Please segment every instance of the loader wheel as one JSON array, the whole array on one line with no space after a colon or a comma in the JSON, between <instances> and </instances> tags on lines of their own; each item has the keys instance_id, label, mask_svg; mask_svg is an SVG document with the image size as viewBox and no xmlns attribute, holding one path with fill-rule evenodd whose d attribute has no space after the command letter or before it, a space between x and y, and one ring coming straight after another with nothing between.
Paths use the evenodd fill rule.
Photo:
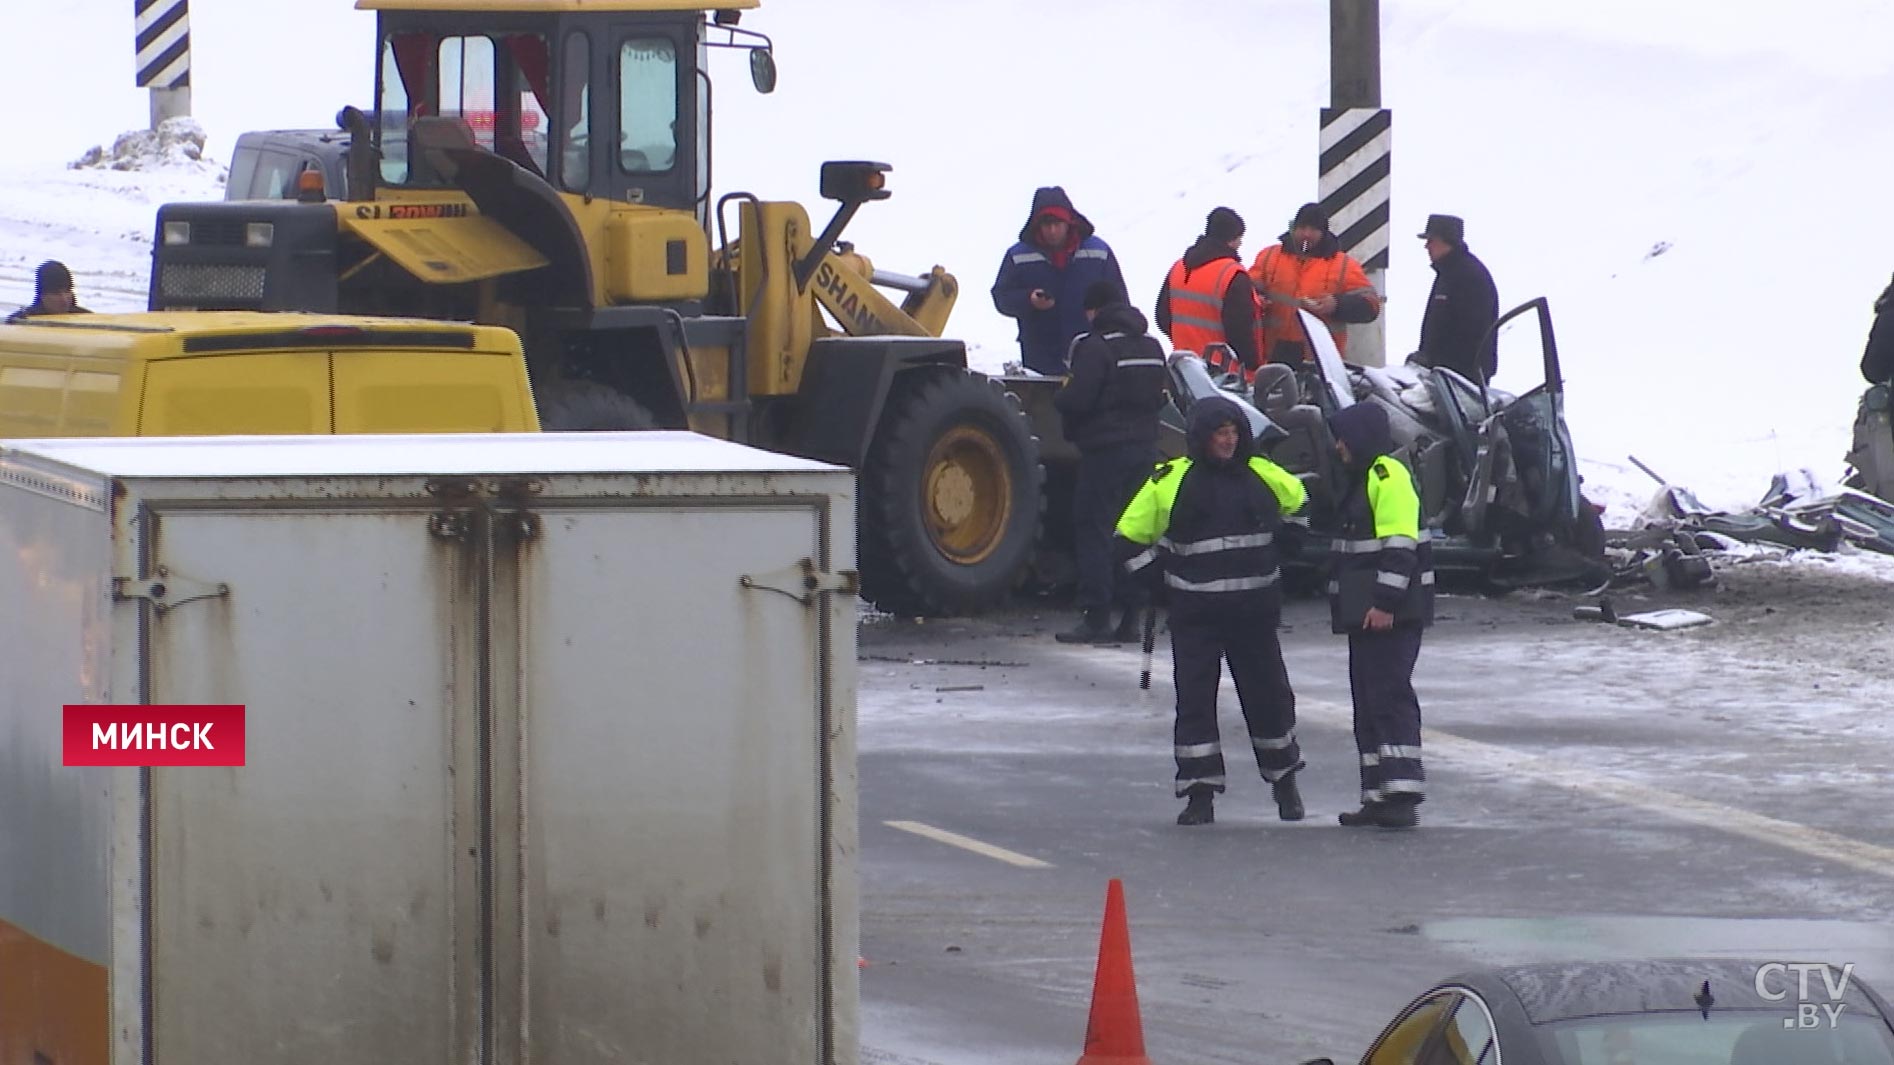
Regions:
<instances>
[{"instance_id":1,"label":"loader wheel","mask_svg":"<svg viewBox=\"0 0 1894 1065\"><path fill-rule=\"evenodd\" d=\"M863 595L883 611L905 616L952 616L973 613L999 604L1011 591L1035 549L1040 526L1042 472L1031 426L1017 400L996 380L962 370L926 372L903 379L884 414L863 471L859 531Z\"/></svg>"},{"instance_id":2,"label":"loader wheel","mask_svg":"<svg viewBox=\"0 0 1894 1065\"><path fill-rule=\"evenodd\" d=\"M548 386L536 396L542 430L546 432L647 430L657 428L656 420L648 410L629 396L598 382L583 380L565 380Z\"/></svg>"}]
</instances>

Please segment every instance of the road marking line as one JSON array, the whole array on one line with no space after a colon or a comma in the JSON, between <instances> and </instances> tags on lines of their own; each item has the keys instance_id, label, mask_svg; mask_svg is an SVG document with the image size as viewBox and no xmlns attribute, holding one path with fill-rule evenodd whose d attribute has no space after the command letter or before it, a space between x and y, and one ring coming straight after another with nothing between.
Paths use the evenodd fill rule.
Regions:
<instances>
[{"instance_id":1,"label":"road marking line","mask_svg":"<svg viewBox=\"0 0 1894 1065\"><path fill-rule=\"evenodd\" d=\"M1844 864L1879 876L1894 879L1894 848L1862 841L1803 824L1770 817L1613 776L1570 769L1549 759L1431 729L1423 729L1423 752L1445 752L1450 760L1478 764L1595 794L1629 806L1791 850L1823 860Z\"/></svg>"},{"instance_id":2,"label":"road marking line","mask_svg":"<svg viewBox=\"0 0 1894 1065\"><path fill-rule=\"evenodd\" d=\"M888 826L953 846L1003 862L1025 868L1052 868L1049 863L959 834L914 821L885 821Z\"/></svg>"},{"instance_id":3,"label":"road marking line","mask_svg":"<svg viewBox=\"0 0 1894 1065\"><path fill-rule=\"evenodd\" d=\"M1777 819L1598 772L1574 770L1554 759L1423 727L1423 760L1444 753L1449 761L1501 772L1523 779L1535 778L1600 796L1629 806L1845 865L1894 880L1894 848L1866 842L1796 822ZM1297 696L1298 719L1309 717L1309 709L1327 724L1352 728L1352 706ZM1174 684L1169 668L1153 662L1153 693L1161 676L1165 684ZM1085 655L1097 662L1106 657Z\"/></svg>"}]
</instances>

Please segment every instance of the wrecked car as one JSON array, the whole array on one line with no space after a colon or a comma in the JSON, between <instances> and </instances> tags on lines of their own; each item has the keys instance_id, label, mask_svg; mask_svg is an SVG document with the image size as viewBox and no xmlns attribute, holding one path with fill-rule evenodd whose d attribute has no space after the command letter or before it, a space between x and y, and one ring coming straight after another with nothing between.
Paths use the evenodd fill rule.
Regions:
<instances>
[{"instance_id":1,"label":"wrecked car","mask_svg":"<svg viewBox=\"0 0 1894 1065\"><path fill-rule=\"evenodd\" d=\"M1212 393L1237 400L1250 416L1259 452L1303 478L1309 489L1310 534L1298 556L1285 561L1285 570L1323 571L1338 518L1342 471L1328 428L1328 417L1355 403L1374 403L1386 408L1398 447L1394 455L1415 473L1423 505L1423 525L1434 538L1435 565L1444 580L1457 574L1496 588L1609 579L1600 509L1583 497L1575 452L1564 414L1564 386L1548 303L1541 297L1501 315L1488 337L1522 314L1536 314L1542 355L1543 381L1520 395L1501 391L1449 369L1409 365L1382 368L1345 363L1320 320L1303 310L1299 315L1316 360L1302 367L1263 366L1247 391L1234 376L1214 381L1197 353L1178 351L1169 356L1179 426L1190 405Z\"/></svg>"},{"instance_id":2,"label":"wrecked car","mask_svg":"<svg viewBox=\"0 0 1894 1065\"><path fill-rule=\"evenodd\" d=\"M1543 360L1543 381L1517 396L1447 370L1415 366L1380 368L1345 363L1321 322L1306 311L1298 312L1316 361L1300 367L1265 365L1247 389L1234 374L1215 380L1198 352L1174 351L1168 356L1171 401L1161 415L1160 459L1186 454L1184 431L1189 405L1211 394L1231 399L1246 411L1259 452L1302 477L1309 490L1310 531L1299 552L1283 561L1285 578L1305 589L1323 587L1330 541L1339 525L1340 467L1326 418L1355 402L1385 405L1398 446L1395 456L1415 472L1441 581L1467 577L1490 590L1581 581L1593 586L1610 578L1600 512L1582 496L1575 451L1564 418L1564 386L1547 302L1542 298L1515 308L1496 321L1492 333L1522 314L1537 313ZM1063 381L1056 377L1009 376L1002 379L1034 423L1046 479L1046 508L1038 551L1022 592L1055 596L1072 587L1070 503L1078 455L1066 438L1052 397Z\"/></svg>"}]
</instances>

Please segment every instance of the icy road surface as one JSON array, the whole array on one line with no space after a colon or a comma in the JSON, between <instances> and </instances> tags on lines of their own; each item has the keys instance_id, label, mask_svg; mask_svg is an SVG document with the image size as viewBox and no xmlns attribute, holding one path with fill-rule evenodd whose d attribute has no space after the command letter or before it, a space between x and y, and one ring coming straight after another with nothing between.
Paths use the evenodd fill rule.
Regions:
<instances>
[{"instance_id":1,"label":"icy road surface","mask_svg":"<svg viewBox=\"0 0 1894 1065\"><path fill-rule=\"evenodd\" d=\"M1761 563L1725 568L1716 591L1614 600L1622 613L1673 605L1712 614L1712 626L1661 634L1572 620L1573 597L1444 598L1418 667L1431 795L1416 833L1344 831L1333 818L1356 801L1343 640L1328 633L1323 605L1294 603L1284 644L1300 704L1308 820L1282 824L1246 753L1232 690L1225 684L1223 722L1232 781L1212 827L1182 830L1172 823L1168 657L1161 638L1153 691L1140 693L1136 647L1068 648L1050 637L1073 620L1061 609L949 624L870 620L862 630L861 731L865 1062L1046 1063L1081 1051L1107 879L1124 878L1146 1037L1153 1060L1268 1063L1357 1056L1394 1009L1435 980L1479 964L1555 958L1700 953L1854 962L1863 978L1894 981L1894 820L1885 807L1894 770L1894 671L1887 670L1894 566L1860 559L1841 569ZM990 849L975 851L888 822L945 830Z\"/></svg>"}]
</instances>

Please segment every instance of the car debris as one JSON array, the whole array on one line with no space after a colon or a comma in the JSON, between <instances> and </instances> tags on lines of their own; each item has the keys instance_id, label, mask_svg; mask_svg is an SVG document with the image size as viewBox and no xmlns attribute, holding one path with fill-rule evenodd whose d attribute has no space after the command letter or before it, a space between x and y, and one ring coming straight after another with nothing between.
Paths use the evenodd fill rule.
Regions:
<instances>
[{"instance_id":1,"label":"car debris","mask_svg":"<svg viewBox=\"0 0 1894 1065\"><path fill-rule=\"evenodd\" d=\"M1609 597L1601 597L1597 605L1581 605L1573 608L1573 619L1596 621L1631 628L1666 631L1695 627L1712 623L1715 618L1702 612L1677 608L1668 608L1627 615L1619 615Z\"/></svg>"},{"instance_id":2,"label":"car debris","mask_svg":"<svg viewBox=\"0 0 1894 1065\"><path fill-rule=\"evenodd\" d=\"M1705 505L1690 489L1672 483L1632 455L1629 460L1661 486L1632 529L1606 531L1606 551L1614 574L1605 587L1647 582L1662 591L1714 586L1716 579L1712 559L1734 562L1781 559L1800 551L1831 553L1859 550L1894 555L1894 503L1852 486L1829 487L1808 469L1776 475L1757 505L1742 511L1719 510Z\"/></svg>"},{"instance_id":3,"label":"car debris","mask_svg":"<svg viewBox=\"0 0 1894 1065\"><path fill-rule=\"evenodd\" d=\"M1379 367L1346 363L1320 320L1304 310L1298 314L1313 359L1296 365L1265 364L1247 386L1239 376L1213 377L1199 353L1174 350L1168 358L1175 409L1168 413L1176 429L1194 402L1213 395L1235 401L1249 420L1258 451L1301 478L1309 490L1307 535L1296 548L1283 550L1284 577L1295 579L1325 572L1347 485L1328 428L1328 418L1357 403L1380 405L1387 412L1397 447L1394 453L1415 475L1421 497L1423 530L1432 539L1435 565L1443 580L1471 578L1491 590L1574 584L1591 587L1608 576L1599 509L1582 494L1576 454L1565 418L1565 383L1547 300L1543 296L1511 309L1488 329L1489 338L1517 317L1536 323L1540 352L1540 382L1521 394L1507 393L1447 369L1413 364Z\"/></svg>"}]
</instances>

